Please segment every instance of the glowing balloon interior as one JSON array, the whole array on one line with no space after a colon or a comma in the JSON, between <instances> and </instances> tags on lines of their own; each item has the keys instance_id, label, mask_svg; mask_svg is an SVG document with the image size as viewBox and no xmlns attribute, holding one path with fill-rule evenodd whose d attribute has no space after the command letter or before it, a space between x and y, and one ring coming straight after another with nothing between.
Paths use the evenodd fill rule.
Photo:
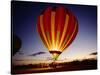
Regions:
<instances>
[{"instance_id":1,"label":"glowing balloon interior","mask_svg":"<svg viewBox=\"0 0 100 75\"><path fill-rule=\"evenodd\" d=\"M44 44L48 49L51 54L52 54L54 59L57 60L58 56L62 53L62 51L70 45L75 38L77 34L78 30L78 23L76 18L73 13L69 10L61 6L57 7L49 7L42 12L38 17L37 28L39 34Z\"/></svg>"}]
</instances>

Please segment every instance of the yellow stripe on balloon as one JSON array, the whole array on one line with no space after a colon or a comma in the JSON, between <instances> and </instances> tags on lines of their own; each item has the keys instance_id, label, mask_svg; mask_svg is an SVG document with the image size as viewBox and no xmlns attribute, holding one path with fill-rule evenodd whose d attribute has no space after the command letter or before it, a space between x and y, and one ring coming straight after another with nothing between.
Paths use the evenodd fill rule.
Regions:
<instances>
[{"instance_id":1,"label":"yellow stripe on balloon","mask_svg":"<svg viewBox=\"0 0 100 75\"><path fill-rule=\"evenodd\" d=\"M76 30L77 25L77 21L74 28L74 30L67 43L67 45L66 43L62 49L63 50L64 50L72 39L73 36Z\"/></svg>"},{"instance_id":2,"label":"yellow stripe on balloon","mask_svg":"<svg viewBox=\"0 0 100 75\"><path fill-rule=\"evenodd\" d=\"M60 31L57 31L56 43L56 48L58 51L58 46L60 34Z\"/></svg>"},{"instance_id":3,"label":"yellow stripe on balloon","mask_svg":"<svg viewBox=\"0 0 100 75\"><path fill-rule=\"evenodd\" d=\"M51 45L50 34L49 32L46 32L49 44L50 48L49 48L51 51Z\"/></svg>"},{"instance_id":4,"label":"yellow stripe on balloon","mask_svg":"<svg viewBox=\"0 0 100 75\"><path fill-rule=\"evenodd\" d=\"M64 42L60 48L60 50L64 51L62 50L64 49L62 49L66 43L69 37L69 34L67 34L66 39L65 38Z\"/></svg>"},{"instance_id":5,"label":"yellow stripe on balloon","mask_svg":"<svg viewBox=\"0 0 100 75\"><path fill-rule=\"evenodd\" d=\"M55 38L55 12L53 12L55 11L51 12L51 31L52 43L52 49L56 48L55 47L55 40L54 42Z\"/></svg>"},{"instance_id":6,"label":"yellow stripe on balloon","mask_svg":"<svg viewBox=\"0 0 100 75\"><path fill-rule=\"evenodd\" d=\"M49 44L46 37L43 26L43 15L40 15L40 25L43 36L43 37L46 42L48 49L50 48Z\"/></svg>"},{"instance_id":7,"label":"yellow stripe on balloon","mask_svg":"<svg viewBox=\"0 0 100 75\"><path fill-rule=\"evenodd\" d=\"M67 15L66 14L65 24L64 25L64 29L62 35L59 46L59 51L61 47L66 33L68 25L69 16Z\"/></svg>"}]
</instances>

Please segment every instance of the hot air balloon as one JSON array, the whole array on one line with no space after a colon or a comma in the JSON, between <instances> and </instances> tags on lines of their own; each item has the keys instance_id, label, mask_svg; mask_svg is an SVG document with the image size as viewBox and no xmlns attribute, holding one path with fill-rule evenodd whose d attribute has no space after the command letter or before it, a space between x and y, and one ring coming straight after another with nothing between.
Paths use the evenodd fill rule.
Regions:
<instances>
[{"instance_id":1,"label":"hot air balloon","mask_svg":"<svg viewBox=\"0 0 100 75\"><path fill-rule=\"evenodd\" d=\"M78 22L75 16L71 11L66 8L63 7L63 6L60 6L56 7L49 7L44 10L38 17L37 24L37 30L44 44L48 49L49 51L53 56L54 60L57 60L58 56L66 49L64 48L68 48L68 46L72 43L76 36L78 31Z\"/></svg>"}]
</instances>

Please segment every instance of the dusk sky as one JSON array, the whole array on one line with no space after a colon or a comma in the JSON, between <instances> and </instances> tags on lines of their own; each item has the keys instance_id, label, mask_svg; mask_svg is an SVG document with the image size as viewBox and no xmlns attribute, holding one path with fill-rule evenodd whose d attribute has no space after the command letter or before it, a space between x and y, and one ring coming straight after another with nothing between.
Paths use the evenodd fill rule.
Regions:
<instances>
[{"instance_id":1,"label":"dusk sky","mask_svg":"<svg viewBox=\"0 0 100 75\"><path fill-rule=\"evenodd\" d=\"M59 56L58 60L62 60L66 58L73 58L71 59L78 58L84 58L84 57L89 55L90 53L97 52L97 7L95 6L80 5L62 4L47 3L29 2L19 2L13 1L12 4L12 23L13 33L17 35L22 41L22 47L20 48L20 52L25 53L23 54L18 53L12 58L17 59L28 60L41 60L49 58L47 57L52 57L48 50L44 45L40 38L36 28L37 22L37 16L39 16L43 10L50 6L57 6L61 5L67 8L73 12L76 17L78 21L78 24L79 28L78 33L75 39L71 45L63 51L63 53ZM36 53L38 52L44 52L46 53L35 56L30 56L28 55Z\"/></svg>"}]
</instances>

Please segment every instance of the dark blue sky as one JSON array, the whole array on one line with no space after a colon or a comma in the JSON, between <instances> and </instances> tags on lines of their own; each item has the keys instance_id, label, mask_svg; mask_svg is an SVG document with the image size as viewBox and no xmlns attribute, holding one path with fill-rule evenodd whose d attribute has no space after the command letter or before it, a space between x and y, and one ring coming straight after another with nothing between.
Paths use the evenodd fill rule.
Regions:
<instances>
[{"instance_id":1,"label":"dark blue sky","mask_svg":"<svg viewBox=\"0 0 100 75\"><path fill-rule=\"evenodd\" d=\"M77 18L78 20L79 31L76 38L72 44L66 49L64 51L59 58L62 58L74 56L78 56L83 54L84 55L92 52L96 52L97 50L97 7L95 6L79 5L63 4L46 3L30 2L17 2L12 1L12 21L13 33L19 36L22 41L22 46L20 50L21 51L24 53L24 57L32 53L38 52L42 51L47 53L43 55L39 55L42 57L44 57L46 55L48 57L50 57L50 55L47 48L45 48L37 32L36 26L37 22L37 16L41 14L40 13L49 6L57 6L62 5L66 8L67 8L72 11ZM22 56L17 53L15 57ZM23 59L23 56L22 57Z\"/></svg>"}]
</instances>

